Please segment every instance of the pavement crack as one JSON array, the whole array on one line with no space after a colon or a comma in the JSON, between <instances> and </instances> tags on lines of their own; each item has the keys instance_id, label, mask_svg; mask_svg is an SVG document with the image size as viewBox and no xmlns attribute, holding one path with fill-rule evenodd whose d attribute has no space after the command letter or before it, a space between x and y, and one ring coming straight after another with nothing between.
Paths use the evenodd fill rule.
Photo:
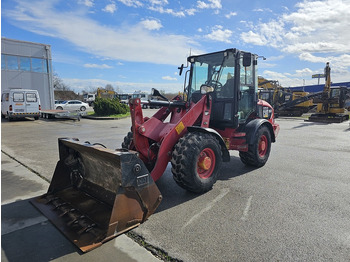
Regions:
<instances>
[{"instance_id":1,"label":"pavement crack","mask_svg":"<svg viewBox=\"0 0 350 262\"><path fill-rule=\"evenodd\" d=\"M9 154L2 150L1 151L1 152L10 158L24 167L41 178L42 179L47 182L50 183L51 181L46 178L38 172L33 169L27 165L17 159Z\"/></svg>"},{"instance_id":2,"label":"pavement crack","mask_svg":"<svg viewBox=\"0 0 350 262\"><path fill-rule=\"evenodd\" d=\"M165 251L152 245L145 241L145 239L141 236L131 231L127 232L126 235L132 239L141 246L148 250L149 251L156 257L164 261L171 262L181 262L183 261L172 257Z\"/></svg>"}]
</instances>

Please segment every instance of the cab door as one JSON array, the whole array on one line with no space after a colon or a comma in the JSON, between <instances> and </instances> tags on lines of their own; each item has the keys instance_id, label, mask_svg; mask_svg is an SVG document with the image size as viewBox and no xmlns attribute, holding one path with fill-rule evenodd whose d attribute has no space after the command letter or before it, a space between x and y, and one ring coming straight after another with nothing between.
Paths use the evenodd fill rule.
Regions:
<instances>
[{"instance_id":1,"label":"cab door","mask_svg":"<svg viewBox=\"0 0 350 262\"><path fill-rule=\"evenodd\" d=\"M16 91L12 93L12 99L13 103L12 104L13 112L17 114L26 113L25 97L25 93L22 91Z\"/></svg>"},{"instance_id":2,"label":"cab door","mask_svg":"<svg viewBox=\"0 0 350 262\"><path fill-rule=\"evenodd\" d=\"M248 118L252 113L256 111L257 103L257 92L258 88L257 83L258 83L257 78L258 78L256 70L256 56L248 53L243 53L239 60L239 91L239 96L238 111L239 123L245 123ZM246 62L247 58L250 59L250 63Z\"/></svg>"},{"instance_id":3,"label":"cab door","mask_svg":"<svg viewBox=\"0 0 350 262\"><path fill-rule=\"evenodd\" d=\"M36 92L26 92L25 95L25 101L26 113L34 113L39 112L39 100L38 96Z\"/></svg>"}]
</instances>

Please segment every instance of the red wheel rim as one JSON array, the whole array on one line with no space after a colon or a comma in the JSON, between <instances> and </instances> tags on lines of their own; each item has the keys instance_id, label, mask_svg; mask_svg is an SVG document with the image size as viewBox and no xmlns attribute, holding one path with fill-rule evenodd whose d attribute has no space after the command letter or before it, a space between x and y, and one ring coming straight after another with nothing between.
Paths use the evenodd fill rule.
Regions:
<instances>
[{"instance_id":1,"label":"red wheel rim","mask_svg":"<svg viewBox=\"0 0 350 262\"><path fill-rule=\"evenodd\" d=\"M266 136L264 135L263 134L260 138L260 139L258 147L258 152L260 157L264 157L266 155L268 148L268 140Z\"/></svg>"},{"instance_id":2,"label":"red wheel rim","mask_svg":"<svg viewBox=\"0 0 350 262\"><path fill-rule=\"evenodd\" d=\"M204 148L199 155L197 162L197 172L200 178L205 179L209 178L212 174L214 170L215 166L215 154L213 150L209 148Z\"/></svg>"}]
</instances>

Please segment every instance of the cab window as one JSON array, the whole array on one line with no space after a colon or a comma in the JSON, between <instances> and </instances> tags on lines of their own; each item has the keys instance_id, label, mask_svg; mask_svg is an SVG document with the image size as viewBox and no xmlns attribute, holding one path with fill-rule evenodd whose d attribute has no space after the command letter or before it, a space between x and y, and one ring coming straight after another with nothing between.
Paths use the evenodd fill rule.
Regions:
<instances>
[{"instance_id":1,"label":"cab window","mask_svg":"<svg viewBox=\"0 0 350 262\"><path fill-rule=\"evenodd\" d=\"M13 94L13 101L16 102L24 102L24 95L25 94L16 92L14 93Z\"/></svg>"},{"instance_id":2,"label":"cab window","mask_svg":"<svg viewBox=\"0 0 350 262\"><path fill-rule=\"evenodd\" d=\"M27 93L26 96L26 101L29 102L37 102L37 97L35 93Z\"/></svg>"}]
</instances>

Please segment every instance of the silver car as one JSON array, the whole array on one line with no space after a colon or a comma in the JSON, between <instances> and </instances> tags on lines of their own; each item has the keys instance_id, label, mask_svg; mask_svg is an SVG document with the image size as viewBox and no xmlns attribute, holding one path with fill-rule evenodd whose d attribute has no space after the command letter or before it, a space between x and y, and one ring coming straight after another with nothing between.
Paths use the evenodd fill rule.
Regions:
<instances>
[{"instance_id":1,"label":"silver car","mask_svg":"<svg viewBox=\"0 0 350 262\"><path fill-rule=\"evenodd\" d=\"M66 100L68 101L64 101L58 104L55 104L57 110L69 110L67 111L76 110L85 111L89 106L88 104L78 100Z\"/></svg>"}]
</instances>

